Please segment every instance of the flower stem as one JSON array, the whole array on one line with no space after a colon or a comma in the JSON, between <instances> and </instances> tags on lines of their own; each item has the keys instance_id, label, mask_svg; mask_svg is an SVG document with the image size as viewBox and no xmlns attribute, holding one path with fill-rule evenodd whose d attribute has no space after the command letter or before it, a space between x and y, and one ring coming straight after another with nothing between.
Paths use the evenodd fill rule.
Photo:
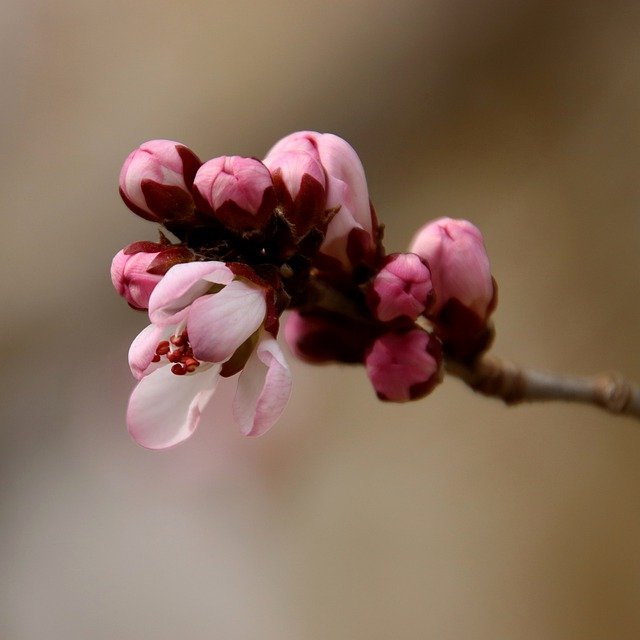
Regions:
<instances>
[{"instance_id":1,"label":"flower stem","mask_svg":"<svg viewBox=\"0 0 640 640\"><path fill-rule=\"evenodd\" d=\"M519 403L549 400L558 400L596 405L612 413L640 418L640 387L632 383L616 372L599 373L593 376L576 376L536 370L517 366L490 356L482 356L470 364L450 360L446 362L447 373L459 378L475 391L487 396L498 398L510 405Z\"/></svg>"}]
</instances>

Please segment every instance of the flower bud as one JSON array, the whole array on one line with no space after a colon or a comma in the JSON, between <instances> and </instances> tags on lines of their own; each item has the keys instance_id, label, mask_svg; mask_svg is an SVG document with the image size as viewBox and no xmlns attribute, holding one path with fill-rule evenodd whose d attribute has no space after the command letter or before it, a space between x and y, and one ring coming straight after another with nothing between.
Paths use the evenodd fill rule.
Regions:
<instances>
[{"instance_id":1,"label":"flower bud","mask_svg":"<svg viewBox=\"0 0 640 640\"><path fill-rule=\"evenodd\" d=\"M223 156L208 161L201 166L194 179L194 195L198 208L211 215L229 229L238 233L262 230L273 214L276 203L275 191L269 170L258 159L236 156Z\"/></svg>"},{"instance_id":2,"label":"flower bud","mask_svg":"<svg viewBox=\"0 0 640 640\"><path fill-rule=\"evenodd\" d=\"M161 223L166 221L183 220L188 218L193 214L194 206L191 190L193 179L201 162L191 150L179 143L167 140L151 140L142 145L127 157L120 173L120 194L126 205L136 214L150 221Z\"/></svg>"},{"instance_id":3,"label":"flower bud","mask_svg":"<svg viewBox=\"0 0 640 640\"><path fill-rule=\"evenodd\" d=\"M455 220L448 218L441 218L426 225L416 233L409 249L425 260L430 267L436 302L427 315L433 320L437 334L443 341L447 350L456 357L463 358L470 357L488 346L490 331L487 326L488 318L496 304L496 286L491 274L489 262L481 233L477 227L465 220Z\"/></svg>"},{"instance_id":4,"label":"flower bud","mask_svg":"<svg viewBox=\"0 0 640 640\"><path fill-rule=\"evenodd\" d=\"M128 303L132 308L143 310L148 308L149 299L158 282L162 279L161 275L151 274L147 270L161 252L146 252L142 251L131 254L121 250L113 259L111 266L111 279L116 290Z\"/></svg>"},{"instance_id":5,"label":"flower bud","mask_svg":"<svg viewBox=\"0 0 640 640\"><path fill-rule=\"evenodd\" d=\"M283 206L286 218L292 227L296 237L301 238L314 227L324 229L326 225L326 179L324 171L316 155L303 150L292 149L268 154L263 161L271 173L279 201Z\"/></svg>"},{"instance_id":6,"label":"flower bud","mask_svg":"<svg viewBox=\"0 0 640 640\"><path fill-rule=\"evenodd\" d=\"M433 301L434 294L430 270L417 254L393 254L387 257L385 264L375 277L367 296L369 305L376 318L384 323L401 318L406 318L413 323Z\"/></svg>"},{"instance_id":7,"label":"flower bud","mask_svg":"<svg viewBox=\"0 0 640 640\"><path fill-rule=\"evenodd\" d=\"M284 337L292 353L304 361L315 364L333 361L348 363L362 363L366 351L375 337L370 326L363 326L351 319L343 316L338 317L328 312L304 314L292 310L287 316L284 328Z\"/></svg>"},{"instance_id":8,"label":"flower bud","mask_svg":"<svg viewBox=\"0 0 640 640\"><path fill-rule=\"evenodd\" d=\"M424 397L442 380L442 351L438 339L421 329L415 328L403 333L389 332L375 340L365 359L367 373L379 399L394 402L403 402Z\"/></svg>"},{"instance_id":9,"label":"flower bud","mask_svg":"<svg viewBox=\"0 0 640 640\"><path fill-rule=\"evenodd\" d=\"M320 162L326 174L326 208L335 212L327 228L325 237L319 253L349 272L357 263L373 259L376 251L374 236L377 232L377 226L371 208L366 180L363 167L354 149L344 140L332 134L323 134L307 131L294 133L280 140L270 151L266 158L273 158L284 152L303 151L309 153Z\"/></svg>"}]
</instances>

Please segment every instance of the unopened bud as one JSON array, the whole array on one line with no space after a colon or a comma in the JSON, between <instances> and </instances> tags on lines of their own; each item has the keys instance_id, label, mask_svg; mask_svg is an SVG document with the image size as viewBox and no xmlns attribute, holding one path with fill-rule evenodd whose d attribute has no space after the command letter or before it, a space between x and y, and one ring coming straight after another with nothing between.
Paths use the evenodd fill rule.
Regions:
<instances>
[{"instance_id":1,"label":"unopened bud","mask_svg":"<svg viewBox=\"0 0 640 640\"><path fill-rule=\"evenodd\" d=\"M187 219L193 214L194 206L191 190L193 179L201 162L191 150L179 143L167 140L150 140L132 152L125 161L120 174L120 194L127 206L136 214L150 221L161 223L168 221L181 221Z\"/></svg>"},{"instance_id":2,"label":"unopened bud","mask_svg":"<svg viewBox=\"0 0 640 640\"><path fill-rule=\"evenodd\" d=\"M442 352L439 340L422 329L417 328L401 333L389 332L376 339L366 356L365 363L368 376L378 397L382 400L396 402L403 402L420 398L428 394L442 380Z\"/></svg>"},{"instance_id":3,"label":"unopened bud","mask_svg":"<svg viewBox=\"0 0 640 640\"><path fill-rule=\"evenodd\" d=\"M291 134L278 142L270 151L267 158L274 158L285 152L306 152L319 161L326 173L326 208L335 212L327 228L324 240L320 248L320 254L338 263L343 269L350 271L356 263L369 260L375 253L375 245L374 236L377 232L376 225L372 212L364 170L361 161L352 147L343 139L335 135L306 131Z\"/></svg>"},{"instance_id":4,"label":"unopened bud","mask_svg":"<svg viewBox=\"0 0 640 640\"><path fill-rule=\"evenodd\" d=\"M142 310L148 308L149 298L162 276L149 273L147 269L160 253L156 252L139 252L128 255L123 249L113 258L111 269L111 279L116 290L133 308Z\"/></svg>"},{"instance_id":5,"label":"unopened bud","mask_svg":"<svg viewBox=\"0 0 640 640\"><path fill-rule=\"evenodd\" d=\"M270 173L266 166L256 159L237 156L224 156L210 160L202 165L195 176L194 185L194 194L199 209L213 216L230 230L240 233L261 230L273 214L276 203L275 191Z\"/></svg>"},{"instance_id":6,"label":"unopened bud","mask_svg":"<svg viewBox=\"0 0 640 640\"><path fill-rule=\"evenodd\" d=\"M430 270L417 254L408 254L393 254L388 257L385 264L375 277L368 295L369 305L377 319L386 322L402 318L406 318L413 323L432 303L434 294Z\"/></svg>"},{"instance_id":7,"label":"unopened bud","mask_svg":"<svg viewBox=\"0 0 640 640\"><path fill-rule=\"evenodd\" d=\"M472 356L487 346L490 339L488 319L496 304L496 286L491 274L490 266L481 232L469 221L442 218L428 224L418 231L411 244L410 251L416 253L429 264L435 295L435 303L427 316L433 320L437 335L441 337L448 351L456 357L464 358Z\"/></svg>"},{"instance_id":8,"label":"unopened bud","mask_svg":"<svg viewBox=\"0 0 640 640\"><path fill-rule=\"evenodd\" d=\"M313 227L325 229L326 225L326 179L324 170L318 159L317 154L301 150L292 149L268 154L263 161L271 173L279 200L284 209L286 219L290 224L298 237L302 237Z\"/></svg>"}]
</instances>

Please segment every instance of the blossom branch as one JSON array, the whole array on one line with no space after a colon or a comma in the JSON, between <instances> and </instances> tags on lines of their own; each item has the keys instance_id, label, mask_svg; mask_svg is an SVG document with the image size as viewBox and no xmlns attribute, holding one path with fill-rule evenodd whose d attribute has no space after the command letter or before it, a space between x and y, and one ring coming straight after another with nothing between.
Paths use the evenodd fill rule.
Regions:
<instances>
[{"instance_id":1,"label":"blossom branch","mask_svg":"<svg viewBox=\"0 0 640 640\"><path fill-rule=\"evenodd\" d=\"M459 378L475 391L484 395L501 399L508 405L534 401L557 400L595 405L615 414L634 416L640 419L640 388L624 378L621 374L614 372L601 373L591 376L576 376L536 370L517 366L490 356L482 356L470 365L452 360L446 362L447 373Z\"/></svg>"}]
</instances>

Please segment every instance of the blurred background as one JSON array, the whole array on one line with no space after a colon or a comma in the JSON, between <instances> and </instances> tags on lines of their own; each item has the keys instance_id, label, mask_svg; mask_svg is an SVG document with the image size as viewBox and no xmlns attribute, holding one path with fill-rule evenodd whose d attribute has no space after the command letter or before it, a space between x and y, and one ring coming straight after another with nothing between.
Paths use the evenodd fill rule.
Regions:
<instances>
[{"instance_id":1,"label":"blurred background","mask_svg":"<svg viewBox=\"0 0 640 640\"><path fill-rule=\"evenodd\" d=\"M175 450L154 454L135 445L127 436L123 413L133 384L126 359L129 342L146 323L112 289L108 272L112 255L131 241L157 238L154 226L129 213L116 194L119 169L128 152L149 138L170 138L187 144L203 159L225 154L262 156L276 139L299 128L334 132L348 139L361 155L390 252L404 250L418 226L434 216L468 217L482 229L500 287L495 354L533 366L583 373L615 368L640 381L640 182L637 177L640 157L640 5L634 0L547 2L540 0L429 0L293 2L5 0L0 20L1 138L0 174L2 335L0 485L0 638L9 640L340 639L628 639L640 637L640 432L637 422L581 407L556 405L505 408L449 379L426 400L402 406L378 403L362 369L291 362L295 382L292 400L280 423L262 439L243 439L232 423L223 391L211 405L194 437Z\"/></svg>"}]
</instances>

